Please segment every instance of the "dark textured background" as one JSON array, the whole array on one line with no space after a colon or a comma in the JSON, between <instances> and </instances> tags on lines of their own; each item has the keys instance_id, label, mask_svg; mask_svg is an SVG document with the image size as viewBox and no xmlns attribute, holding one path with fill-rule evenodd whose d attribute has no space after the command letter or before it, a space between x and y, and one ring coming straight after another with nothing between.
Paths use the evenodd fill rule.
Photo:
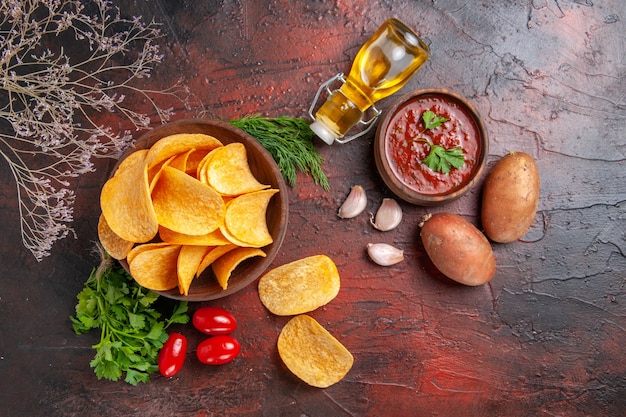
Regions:
<instances>
[{"instance_id":1,"label":"dark textured background","mask_svg":"<svg viewBox=\"0 0 626 417\"><path fill-rule=\"evenodd\" d=\"M178 329L189 336L190 353L184 370L171 381L156 375L150 383L134 387L121 382L98 381L89 365L98 335L74 336L69 320L79 291L97 260L91 252L96 235L99 191L115 161L99 161L97 171L78 180L74 227L78 236L57 243L51 256L38 264L21 245L14 185L6 165L0 163L0 265L0 415L5 416L416 416L623 416L626 412L626 56L626 4L621 0L595 1L588 0L274 1L116 1L123 13L163 22L165 60L146 85L167 86L181 77L205 108L177 109L176 119L202 115L223 120L250 114L304 116L319 84L338 72L347 72L359 47L386 18L396 16L420 33L433 50L429 61L400 93L423 87L449 87L470 99L481 112L490 134L490 165L510 150L528 151L536 160L542 177L539 210L531 230L521 242L494 246L498 267L491 284L471 289L452 283L434 271L418 239L418 221L426 212L451 211L478 225L480 188L448 206L430 210L403 204L405 218L399 229L383 234L371 228L367 213L351 220L340 220L335 213L352 185L361 184L368 193L368 211L375 211L382 198L390 196L374 167L371 134L351 144L327 146L317 141L332 188L328 193L302 175L290 193L290 227L275 265L322 252L335 259L343 283L338 298L311 314L354 354L355 365L343 381L325 390L310 388L290 374L279 360L274 343L286 318L271 316L260 303L255 285L226 299L209 303L230 310L240 322L236 335L242 345L242 355L226 366L213 368L199 365L192 350L201 337L188 325ZM382 241L404 248L406 261L388 269L372 265L365 252L366 243ZM383 111L390 102L388 98L378 105Z\"/></svg>"}]
</instances>

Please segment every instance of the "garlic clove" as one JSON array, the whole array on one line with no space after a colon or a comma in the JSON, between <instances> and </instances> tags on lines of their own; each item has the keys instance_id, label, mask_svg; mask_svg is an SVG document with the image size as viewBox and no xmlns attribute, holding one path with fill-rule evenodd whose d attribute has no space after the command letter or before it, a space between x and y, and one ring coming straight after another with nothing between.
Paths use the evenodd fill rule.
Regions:
<instances>
[{"instance_id":1,"label":"garlic clove","mask_svg":"<svg viewBox=\"0 0 626 417\"><path fill-rule=\"evenodd\" d=\"M372 261L379 265L384 266L390 266L401 262L404 258L403 254L403 250L397 248L391 245L384 243L368 243L367 247L367 251L369 256Z\"/></svg>"},{"instance_id":2,"label":"garlic clove","mask_svg":"<svg viewBox=\"0 0 626 417\"><path fill-rule=\"evenodd\" d=\"M338 211L338 217L346 219L355 217L365 210L367 203L367 198L365 190L360 185L356 185L352 187L350 192L348 196L341 206Z\"/></svg>"},{"instance_id":3,"label":"garlic clove","mask_svg":"<svg viewBox=\"0 0 626 417\"><path fill-rule=\"evenodd\" d=\"M391 198L384 198L375 216L370 217L370 222L373 227L381 231L388 231L393 229L399 225L402 219L403 214L400 206L397 201Z\"/></svg>"}]
</instances>

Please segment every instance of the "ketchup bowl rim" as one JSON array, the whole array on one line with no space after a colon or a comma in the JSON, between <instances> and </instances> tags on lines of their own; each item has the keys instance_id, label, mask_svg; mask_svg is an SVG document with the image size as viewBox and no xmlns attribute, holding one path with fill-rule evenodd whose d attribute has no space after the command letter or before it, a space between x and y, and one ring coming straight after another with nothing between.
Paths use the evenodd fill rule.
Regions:
<instances>
[{"instance_id":1,"label":"ketchup bowl rim","mask_svg":"<svg viewBox=\"0 0 626 417\"><path fill-rule=\"evenodd\" d=\"M480 177L485 166L489 151L489 144L488 133L481 116L473 104L460 94L445 88L426 88L412 91L395 100L383 115L378 125L375 137L374 150L375 162L379 174L387 186L396 196L409 203L422 206L436 206L456 200L469 191ZM390 162L386 151L390 124L398 112L415 100L428 95L440 96L448 102L452 101L463 106L467 113L474 121L477 127L480 145L480 150L475 168L470 176L463 185L443 194L427 194L421 193L405 184L396 174Z\"/></svg>"}]
</instances>

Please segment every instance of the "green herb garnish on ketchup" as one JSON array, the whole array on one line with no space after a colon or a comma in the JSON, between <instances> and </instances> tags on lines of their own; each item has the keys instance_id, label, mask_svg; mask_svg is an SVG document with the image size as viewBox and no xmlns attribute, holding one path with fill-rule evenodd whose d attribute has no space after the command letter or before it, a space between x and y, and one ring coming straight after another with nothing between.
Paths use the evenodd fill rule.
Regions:
<instances>
[{"instance_id":1,"label":"green herb garnish on ketchup","mask_svg":"<svg viewBox=\"0 0 626 417\"><path fill-rule=\"evenodd\" d=\"M429 145L430 149L429 154L422 160L431 170L441 172L445 174L449 173L452 167L457 168L464 166L465 161L462 148L459 146L447 149L440 145L433 144L430 140L421 137L416 140ZM424 130L435 129L448 120L446 117L438 116L432 110L427 110L421 115L425 126Z\"/></svg>"}]
</instances>

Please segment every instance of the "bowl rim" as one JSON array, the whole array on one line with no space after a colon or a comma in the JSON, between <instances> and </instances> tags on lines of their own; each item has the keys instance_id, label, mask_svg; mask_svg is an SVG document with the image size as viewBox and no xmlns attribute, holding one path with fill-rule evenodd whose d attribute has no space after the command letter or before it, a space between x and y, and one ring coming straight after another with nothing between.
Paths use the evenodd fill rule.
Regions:
<instances>
[{"instance_id":1,"label":"bowl rim","mask_svg":"<svg viewBox=\"0 0 626 417\"><path fill-rule=\"evenodd\" d=\"M178 133L202 133L211 134L201 130L207 126L229 131L237 136L245 137L247 141L246 145L255 149L271 167L272 172L276 173L275 178L279 191L274 197L279 199L279 204L282 208L277 226L277 230L272 243L262 248L267 256L254 258L258 263L249 271L245 279L239 281L233 286L229 285L225 290L208 294L190 294L186 296L178 293L178 289L154 292L167 298L175 300L193 302L210 301L226 297L247 287L259 278L269 267L278 253L286 235L289 215L289 203L288 188L275 160L267 150L252 136L244 131L225 122L217 120L197 118L198 119L185 119L169 122L155 127L145 132L135 141L134 145L122 153L110 173L111 177L119 165L125 158L145 143L155 142L162 137ZM120 265L130 274L127 260L119 260ZM207 273L206 270L201 276Z\"/></svg>"},{"instance_id":2,"label":"bowl rim","mask_svg":"<svg viewBox=\"0 0 626 417\"><path fill-rule=\"evenodd\" d=\"M375 162L380 176L388 187L396 196L409 203L422 206L436 206L456 200L469 191L481 176L486 164L489 153L489 136L483 120L475 106L468 99L456 92L446 88L424 88L414 90L396 99L384 113L378 125L375 136L374 149ZM432 195L426 194L421 194L405 185L395 174L388 160L386 150L386 133L391 119L403 106L421 96L436 95L450 98L464 106L476 124L479 133L481 145L481 152L475 169L470 179L461 187L449 193Z\"/></svg>"}]
</instances>

